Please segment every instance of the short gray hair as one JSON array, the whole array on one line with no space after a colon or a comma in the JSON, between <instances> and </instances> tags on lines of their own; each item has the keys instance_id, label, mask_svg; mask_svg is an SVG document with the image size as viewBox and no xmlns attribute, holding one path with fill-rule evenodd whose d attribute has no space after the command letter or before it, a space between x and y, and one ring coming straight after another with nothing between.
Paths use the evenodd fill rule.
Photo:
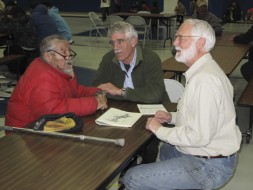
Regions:
<instances>
[{"instance_id":1,"label":"short gray hair","mask_svg":"<svg viewBox=\"0 0 253 190\"><path fill-rule=\"evenodd\" d=\"M40 45L40 54L42 58L44 54L44 53L48 52L47 51L55 48L55 42L58 41L66 41L66 39L60 35L56 35L58 34L54 35L51 35L47 37L45 37L42 41Z\"/></svg>"},{"instance_id":2,"label":"short gray hair","mask_svg":"<svg viewBox=\"0 0 253 190\"><path fill-rule=\"evenodd\" d=\"M108 37L110 38L112 34L117 33L125 33L126 37L128 38L132 38L134 37L138 39L138 34L134 27L130 24L126 22L122 21L117 21L119 22L116 22L110 25L108 32Z\"/></svg>"},{"instance_id":3,"label":"short gray hair","mask_svg":"<svg viewBox=\"0 0 253 190\"><path fill-rule=\"evenodd\" d=\"M205 21L204 20L192 19L188 19L184 21L184 23L188 23L192 25L193 26L192 28L191 35L195 36L199 36L205 39L206 41L206 45L205 43L204 49L206 52L210 52L214 46L216 41L215 33L211 25Z\"/></svg>"}]
</instances>

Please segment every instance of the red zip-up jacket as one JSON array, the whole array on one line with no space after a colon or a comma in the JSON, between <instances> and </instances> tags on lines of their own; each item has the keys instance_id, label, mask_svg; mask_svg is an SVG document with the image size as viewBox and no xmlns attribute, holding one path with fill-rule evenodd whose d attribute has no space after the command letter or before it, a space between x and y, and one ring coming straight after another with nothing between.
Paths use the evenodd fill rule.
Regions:
<instances>
[{"instance_id":1,"label":"red zip-up jacket","mask_svg":"<svg viewBox=\"0 0 253 190\"><path fill-rule=\"evenodd\" d=\"M79 116L82 116L92 114L96 112L98 103L94 95L94 93L101 90L95 87L86 87L77 83L76 76L73 78L59 70L46 63L39 58L36 58L27 69L18 82L8 103L6 118L5 123L7 126L24 127L28 124L34 121L45 114L61 114L69 112L73 112Z\"/></svg>"}]
</instances>

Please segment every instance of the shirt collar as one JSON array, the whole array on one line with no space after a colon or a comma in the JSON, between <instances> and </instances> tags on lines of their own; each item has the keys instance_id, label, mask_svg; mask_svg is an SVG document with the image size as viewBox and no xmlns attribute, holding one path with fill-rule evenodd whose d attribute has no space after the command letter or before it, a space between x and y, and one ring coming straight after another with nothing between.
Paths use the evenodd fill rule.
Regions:
<instances>
[{"instance_id":1,"label":"shirt collar","mask_svg":"<svg viewBox=\"0 0 253 190\"><path fill-rule=\"evenodd\" d=\"M136 65L136 47L135 50L134 56L130 64L129 63L131 69L133 67ZM122 69L122 70L126 70L123 62L121 61L119 61L120 65Z\"/></svg>"},{"instance_id":2,"label":"shirt collar","mask_svg":"<svg viewBox=\"0 0 253 190\"><path fill-rule=\"evenodd\" d=\"M184 74L186 78L186 82L188 82L191 78L199 69L199 68L203 66L203 65L208 63L208 61L213 59L210 53L207 53L201 57L187 70Z\"/></svg>"}]
</instances>

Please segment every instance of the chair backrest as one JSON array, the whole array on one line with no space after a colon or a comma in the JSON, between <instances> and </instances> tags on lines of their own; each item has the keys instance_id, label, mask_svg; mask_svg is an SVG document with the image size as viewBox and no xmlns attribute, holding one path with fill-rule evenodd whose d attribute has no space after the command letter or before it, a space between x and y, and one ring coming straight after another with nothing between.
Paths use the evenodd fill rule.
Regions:
<instances>
[{"instance_id":1,"label":"chair backrest","mask_svg":"<svg viewBox=\"0 0 253 190\"><path fill-rule=\"evenodd\" d=\"M139 11L136 13L145 14L151 14L151 12L149 11ZM145 19L147 26L148 24L151 28L151 19Z\"/></svg>"},{"instance_id":2,"label":"chair backrest","mask_svg":"<svg viewBox=\"0 0 253 190\"><path fill-rule=\"evenodd\" d=\"M140 16L129 16L125 21L133 25L134 27L139 28L146 28L146 22L144 18Z\"/></svg>"},{"instance_id":3,"label":"chair backrest","mask_svg":"<svg viewBox=\"0 0 253 190\"><path fill-rule=\"evenodd\" d=\"M99 15L97 13L93 12L89 12L88 14L90 19L92 23L95 27L98 26L103 26L104 25L99 17Z\"/></svg>"},{"instance_id":4,"label":"chair backrest","mask_svg":"<svg viewBox=\"0 0 253 190\"><path fill-rule=\"evenodd\" d=\"M110 25L114 23L119 21L123 21L124 19L122 17L115 15L109 15L107 18L108 25L109 23Z\"/></svg>"},{"instance_id":5,"label":"chair backrest","mask_svg":"<svg viewBox=\"0 0 253 190\"><path fill-rule=\"evenodd\" d=\"M160 14L171 14L171 13L167 11L162 11L164 12L160 12ZM176 18L172 18L172 26L176 20ZM159 21L161 25L161 23L158 18L158 23Z\"/></svg>"},{"instance_id":6,"label":"chair backrest","mask_svg":"<svg viewBox=\"0 0 253 190\"><path fill-rule=\"evenodd\" d=\"M145 47L146 35L147 35L148 27L144 18L140 16L129 16L125 21L129 23L130 24L132 24L135 29L136 29L137 33L143 35L143 47ZM140 35L138 38L140 39Z\"/></svg>"},{"instance_id":7,"label":"chair backrest","mask_svg":"<svg viewBox=\"0 0 253 190\"><path fill-rule=\"evenodd\" d=\"M96 71L92 69L91 69L77 66L73 66L74 71L77 79L78 83L86 86L92 86L92 82L95 76Z\"/></svg>"},{"instance_id":8,"label":"chair backrest","mask_svg":"<svg viewBox=\"0 0 253 190\"><path fill-rule=\"evenodd\" d=\"M182 95L184 91L184 86L179 82L173 79L164 79L164 83L165 85L166 91L169 97L171 102L173 103L177 103L182 96Z\"/></svg>"}]
</instances>

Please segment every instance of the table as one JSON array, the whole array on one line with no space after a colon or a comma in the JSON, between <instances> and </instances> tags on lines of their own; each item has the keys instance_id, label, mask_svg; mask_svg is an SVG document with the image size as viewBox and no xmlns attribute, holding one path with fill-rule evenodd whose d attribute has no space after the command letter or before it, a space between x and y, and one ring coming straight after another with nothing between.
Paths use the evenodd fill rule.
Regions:
<instances>
[{"instance_id":1,"label":"table","mask_svg":"<svg viewBox=\"0 0 253 190\"><path fill-rule=\"evenodd\" d=\"M236 35L234 32L223 32L221 36L216 36L216 44L214 45L219 46L234 46L245 47L249 47L249 45L241 44L233 42L232 38Z\"/></svg>"},{"instance_id":2,"label":"table","mask_svg":"<svg viewBox=\"0 0 253 190\"><path fill-rule=\"evenodd\" d=\"M8 38L9 36L9 34L4 33L0 33L0 38Z\"/></svg>"},{"instance_id":3,"label":"table","mask_svg":"<svg viewBox=\"0 0 253 190\"><path fill-rule=\"evenodd\" d=\"M118 13L113 13L113 15L116 15L121 17L125 19L129 16L140 16L147 19L159 19L161 23L163 23L166 27L166 39L164 41L164 47L167 40L170 40L172 45L172 40L173 40L171 36L171 22L172 18L176 18L178 16L175 14L171 14L167 13L163 14L141 13L135 13L122 12Z\"/></svg>"},{"instance_id":4,"label":"table","mask_svg":"<svg viewBox=\"0 0 253 190\"><path fill-rule=\"evenodd\" d=\"M225 73L226 75L230 75L243 58L248 51L248 46L215 46L213 50L212 49L211 54L216 62L218 63ZM183 63L178 63L173 56L162 62L162 67L163 71L169 71L174 72L178 77L179 75L179 81L181 81L181 74L187 71L188 67Z\"/></svg>"},{"instance_id":5,"label":"table","mask_svg":"<svg viewBox=\"0 0 253 190\"><path fill-rule=\"evenodd\" d=\"M22 73L21 72L20 66L21 62L25 59L25 55L15 54L10 54L12 55L3 56L5 57L0 57L0 66L5 65L9 66L7 65L9 64L16 63L17 67L16 68L17 81L19 79Z\"/></svg>"},{"instance_id":6,"label":"table","mask_svg":"<svg viewBox=\"0 0 253 190\"><path fill-rule=\"evenodd\" d=\"M62 189L86 189L90 190L95 189L104 189L131 161L132 157L142 150L154 137L151 132L145 129L145 125L147 116L142 116L132 128L122 128L101 126L97 126L94 120L104 112L99 110L96 114L84 117L84 127L81 133L90 136L109 138L123 138L127 141L124 147L117 146L110 143L104 143L92 141L80 141L71 139L42 136L32 134L20 133L12 133L0 139L0 179L1 189ZM127 111L138 111L136 103L113 100L108 100L108 106ZM168 111L176 110L176 104L164 104Z\"/></svg>"},{"instance_id":7,"label":"table","mask_svg":"<svg viewBox=\"0 0 253 190\"><path fill-rule=\"evenodd\" d=\"M25 58L25 55L17 54L10 54L12 55L3 56L5 57L0 57L0 66L4 65L8 65L9 63L18 62Z\"/></svg>"}]
</instances>

